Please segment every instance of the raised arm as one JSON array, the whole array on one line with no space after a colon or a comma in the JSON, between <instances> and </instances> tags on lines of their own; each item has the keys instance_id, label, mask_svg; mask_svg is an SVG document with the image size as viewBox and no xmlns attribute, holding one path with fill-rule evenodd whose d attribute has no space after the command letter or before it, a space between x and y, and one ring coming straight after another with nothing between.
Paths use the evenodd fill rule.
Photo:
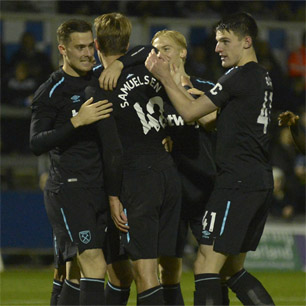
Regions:
<instances>
[{"instance_id":1,"label":"raised arm","mask_svg":"<svg viewBox=\"0 0 306 306\"><path fill-rule=\"evenodd\" d=\"M191 95L186 95L182 90L182 86L176 84L171 76L170 68L169 63L162 58L157 56L156 52L152 50L145 63L148 70L158 79L162 82L170 100L178 112L183 118L187 122L191 122L196 120L207 114L211 113L217 109L217 107L208 97L204 95L194 100Z\"/></svg>"},{"instance_id":2,"label":"raised arm","mask_svg":"<svg viewBox=\"0 0 306 306\"><path fill-rule=\"evenodd\" d=\"M286 111L286 112L281 113L278 118L279 126L288 126L290 130L295 143L299 150L305 155L305 150L306 152L305 146L306 138L305 131L299 122L299 116L290 111Z\"/></svg>"},{"instance_id":3,"label":"raised arm","mask_svg":"<svg viewBox=\"0 0 306 306\"><path fill-rule=\"evenodd\" d=\"M216 128L217 110L216 110L211 113L205 115L197 120L200 125L206 130L208 131L212 131ZM196 99L197 98L204 95L204 91L202 91L194 87L190 80L190 78L182 77L181 78L181 83L182 85L192 97Z\"/></svg>"},{"instance_id":4,"label":"raised arm","mask_svg":"<svg viewBox=\"0 0 306 306\"><path fill-rule=\"evenodd\" d=\"M139 64L144 63L148 55L152 49L152 45L140 45L142 46L137 46L133 48L124 55L117 60L116 60L106 68L102 72L99 78L99 83L101 88L105 90L112 90L117 86L117 82L119 78L124 67L130 67Z\"/></svg>"}]
</instances>

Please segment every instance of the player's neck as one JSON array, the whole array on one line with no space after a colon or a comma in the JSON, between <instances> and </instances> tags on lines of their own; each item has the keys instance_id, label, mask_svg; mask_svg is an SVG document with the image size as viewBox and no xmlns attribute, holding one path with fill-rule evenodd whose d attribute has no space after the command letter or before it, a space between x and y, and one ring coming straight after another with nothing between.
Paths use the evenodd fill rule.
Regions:
<instances>
[{"instance_id":1,"label":"player's neck","mask_svg":"<svg viewBox=\"0 0 306 306\"><path fill-rule=\"evenodd\" d=\"M182 63L179 67L179 72L181 76L189 78L191 77L188 75L187 74L184 67L184 63Z\"/></svg>"},{"instance_id":2,"label":"player's neck","mask_svg":"<svg viewBox=\"0 0 306 306\"><path fill-rule=\"evenodd\" d=\"M257 57L255 51L251 51L253 52L250 52L240 59L239 63L235 66L242 66L250 62L254 62L258 63Z\"/></svg>"},{"instance_id":3,"label":"player's neck","mask_svg":"<svg viewBox=\"0 0 306 306\"><path fill-rule=\"evenodd\" d=\"M103 55L101 56L103 67L106 68L116 60L122 56L124 54L121 54L117 55L111 55L107 56Z\"/></svg>"},{"instance_id":4,"label":"player's neck","mask_svg":"<svg viewBox=\"0 0 306 306\"><path fill-rule=\"evenodd\" d=\"M88 71L84 71L78 70L74 68L73 68L68 64L64 62L64 65L62 67L63 71L67 74L73 77L81 77L87 75Z\"/></svg>"}]
</instances>

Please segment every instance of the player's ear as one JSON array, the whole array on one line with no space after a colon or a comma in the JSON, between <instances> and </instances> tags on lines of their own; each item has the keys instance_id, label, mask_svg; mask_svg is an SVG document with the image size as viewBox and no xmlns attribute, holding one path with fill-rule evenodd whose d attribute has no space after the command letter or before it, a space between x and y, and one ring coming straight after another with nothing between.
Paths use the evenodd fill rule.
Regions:
<instances>
[{"instance_id":1,"label":"player's ear","mask_svg":"<svg viewBox=\"0 0 306 306\"><path fill-rule=\"evenodd\" d=\"M180 54L180 58L184 60L185 58L186 60L187 54L187 50L185 49L181 49Z\"/></svg>"},{"instance_id":2,"label":"player's ear","mask_svg":"<svg viewBox=\"0 0 306 306\"><path fill-rule=\"evenodd\" d=\"M66 55L66 49L64 45L60 44L59 46L58 44L58 49L61 55Z\"/></svg>"},{"instance_id":3,"label":"player's ear","mask_svg":"<svg viewBox=\"0 0 306 306\"><path fill-rule=\"evenodd\" d=\"M252 46L252 38L250 36L246 36L244 39L244 48L247 49L251 48Z\"/></svg>"}]
</instances>

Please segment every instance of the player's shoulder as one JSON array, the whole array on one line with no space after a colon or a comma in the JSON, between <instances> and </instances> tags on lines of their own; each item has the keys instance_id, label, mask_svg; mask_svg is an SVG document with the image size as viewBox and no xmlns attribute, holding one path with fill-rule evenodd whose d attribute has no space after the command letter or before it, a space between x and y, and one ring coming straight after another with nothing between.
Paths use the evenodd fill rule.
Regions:
<instances>
[{"instance_id":1,"label":"player's shoulder","mask_svg":"<svg viewBox=\"0 0 306 306\"><path fill-rule=\"evenodd\" d=\"M119 83L124 83L128 80L132 79L136 77L142 77L145 75L151 75L151 74L147 69L143 63L142 64L138 64L130 67L124 67L121 74L119 79Z\"/></svg>"},{"instance_id":2,"label":"player's shoulder","mask_svg":"<svg viewBox=\"0 0 306 306\"><path fill-rule=\"evenodd\" d=\"M233 82L243 84L250 81L250 79L255 78L257 78L261 73L261 75L266 73L266 72L265 68L264 68L257 63L252 61L253 62L249 62L242 66L237 66L233 67L225 72L223 76L220 78L218 82L222 83L229 82L227 83Z\"/></svg>"},{"instance_id":3,"label":"player's shoulder","mask_svg":"<svg viewBox=\"0 0 306 306\"><path fill-rule=\"evenodd\" d=\"M52 88L58 84L60 84L64 81L65 77L65 75L62 69L58 69L58 70L52 73L46 82L41 85L43 87L47 89L45 90L50 90L48 89Z\"/></svg>"},{"instance_id":4,"label":"player's shoulder","mask_svg":"<svg viewBox=\"0 0 306 306\"><path fill-rule=\"evenodd\" d=\"M265 68L258 63L256 62L250 62L241 67L242 75L246 77L246 76L250 78L252 77L256 79L257 78L260 76L266 75L267 73L267 72L266 68Z\"/></svg>"},{"instance_id":5,"label":"player's shoulder","mask_svg":"<svg viewBox=\"0 0 306 306\"><path fill-rule=\"evenodd\" d=\"M65 76L61 68L51 74L49 78L43 83L40 85L34 94L34 100L38 100L42 97L47 97L51 98L53 94L57 87L61 85L64 81L65 80Z\"/></svg>"},{"instance_id":6,"label":"player's shoulder","mask_svg":"<svg viewBox=\"0 0 306 306\"><path fill-rule=\"evenodd\" d=\"M122 74L128 74L132 72L134 72L134 74L141 73L149 73L149 72L145 66L144 63L139 63L137 64L136 64L130 67L124 67L122 71Z\"/></svg>"},{"instance_id":7,"label":"player's shoulder","mask_svg":"<svg viewBox=\"0 0 306 306\"><path fill-rule=\"evenodd\" d=\"M222 77L221 75L220 81L224 81L222 82L229 80L233 78L238 78L240 75L242 71L242 66L235 66L231 68L224 73Z\"/></svg>"},{"instance_id":8,"label":"player's shoulder","mask_svg":"<svg viewBox=\"0 0 306 306\"><path fill-rule=\"evenodd\" d=\"M153 49L157 50L151 45L138 45L136 46L135 46L128 51L126 55L130 57L135 57L137 55L142 54L146 54L146 55Z\"/></svg>"}]
</instances>

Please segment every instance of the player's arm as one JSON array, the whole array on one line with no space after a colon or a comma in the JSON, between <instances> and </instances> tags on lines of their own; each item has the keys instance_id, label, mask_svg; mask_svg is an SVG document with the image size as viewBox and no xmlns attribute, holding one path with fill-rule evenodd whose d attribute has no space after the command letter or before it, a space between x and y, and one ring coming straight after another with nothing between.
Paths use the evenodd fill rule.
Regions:
<instances>
[{"instance_id":1,"label":"player's arm","mask_svg":"<svg viewBox=\"0 0 306 306\"><path fill-rule=\"evenodd\" d=\"M123 154L121 142L118 135L116 123L113 116L110 116L109 118L102 120L97 123L97 127L100 137L102 144L103 167L104 171L105 183L105 188L107 192L110 206L111 216L117 228L123 232L127 232L129 228L127 224L128 220L123 210L123 206L119 198L121 190L123 171Z\"/></svg>"},{"instance_id":2,"label":"player's arm","mask_svg":"<svg viewBox=\"0 0 306 306\"><path fill-rule=\"evenodd\" d=\"M90 99L85 102L80 109L77 115L59 127L54 128L54 124L57 116L57 109L49 103L45 103L34 99L32 107L32 114L30 128L30 148L35 155L40 155L49 151L55 147L62 144L74 133L75 129L81 126L89 124L108 117L112 110L111 108L112 104L107 101L100 101L97 103L93 104L93 99Z\"/></svg>"},{"instance_id":3,"label":"player's arm","mask_svg":"<svg viewBox=\"0 0 306 306\"><path fill-rule=\"evenodd\" d=\"M213 111L213 112L202 117L197 120L202 127L206 130L208 131L212 131L215 130L216 126L217 112L217 110Z\"/></svg>"},{"instance_id":4,"label":"player's arm","mask_svg":"<svg viewBox=\"0 0 306 306\"><path fill-rule=\"evenodd\" d=\"M216 128L217 110L213 111L213 112L206 115L205 115L197 120L200 125L206 130L208 131L212 131ZM193 86L189 78L187 81L185 77L183 80L182 78L182 85L192 97L196 99L197 98L204 95L204 91L202 91L196 88L192 87Z\"/></svg>"},{"instance_id":5,"label":"player's arm","mask_svg":"<svg viewBox=\"0 0 306 306\"><path fill-rule=\"evenodd\" d=\"M102 120L97 123L97 127L100 137L102 144L103 167L104 171L105 182L105 186L108 196L111 214L111 216L117 228L123 232L127 232L129 228L127 224L128 220L123 210L123 206L121 202L119 197L121 190L123 171L123 164L122 159L123 153L121 143L119 138L115 121L112 115L108 119Z\"/></svg>"},{"instance_id":6,"label":"player's arm","mask_svg":"<svg viewBox=\"0 0 306 306\"><path fill-rule=\"evenodd\" d=\"M99 83L101 88L105 90L112 90L117 86L117 82L119 78L124 67L130 67L139 64L144 63L148 55L152 49L151 45L142 46L137 46L133 48L124 55L119 58L112 63L106 68L102 72L99 78Z\"/></svg>"},{"instance_id":7,"label":"player's arm","mask_svg":"<svg viewBox=\"0 0 306 306\"><path fill-rule=\"evenodd\" d=\"M70 121L55 129L54 125L56 118L57 112L55 108L51 106L42 104L38 101L32 104L32 114L30 128L30 148L34 154L38 156L49 151L56 146L62 143L66 139L72 135L74 131L74 127Z\"/></svg>"},{"instance_id":8,"label":"player's arm","mask_svg":"<svg viewBox=\"0 0 306 306\"><path fill-rule=\"evenodd\" d=\"M191 122L196 120L207 114L211 113L217 109L217 106L205 95L202 96L194 100L191 96L188 97L174 81L172 77L170 72L169 63L160 57L157 57L156 53L153 49L147 59L145 64L148 70L157 78L162 82L167 93L169 98L178 112L183 118L187 122Z\"/></svg>"},{"instance_id":9,"label":"player's arm","mask_svg":"<svg viewBox=\"0 0 306 306\"><path fill-rule=\"evenodd\" d=\"M102 152L103 166L105 181L105 187L108 195L111 213L111 216L117 228L122 231L127 232L129 228L127 225L127 218L124 213L122 204L119 197L121 190L123 171L123 152L121 142L119 137L115 120L113 116L109 116L107 119L98 121L96 125L102 145ZM87 87L85 90L85 97L93 96L95 101L96 100L106 99L101 90L96 87Z\"/></svg>"},{"instance_id":10,"label":"player's arm","mask_svg":"<svg viewBox=\"0 0 306 306\"><path fill-rule=\"evenodd\" d=\"M296 145L301 152L301 153L305 155L306 153L305 142L306 144L306 138L305 131L300 124L297 124L289 127L293 138Z\"/></svg>"},{"instance_id":11,"label":"player's arm","mask_svg":"<svg viewBox=\"0 0 306 306\"><path fill-rule=\"evenodd\" d=\"M150 45L141 45L135 47L130 50L125 54L118 59L120 61L121 61L124 67L131 67L138 64L143 64L146 60L147 57L151 51L153 47ZM157 50L156 48L153 49Z\"/></svg>"}]
</instances>

